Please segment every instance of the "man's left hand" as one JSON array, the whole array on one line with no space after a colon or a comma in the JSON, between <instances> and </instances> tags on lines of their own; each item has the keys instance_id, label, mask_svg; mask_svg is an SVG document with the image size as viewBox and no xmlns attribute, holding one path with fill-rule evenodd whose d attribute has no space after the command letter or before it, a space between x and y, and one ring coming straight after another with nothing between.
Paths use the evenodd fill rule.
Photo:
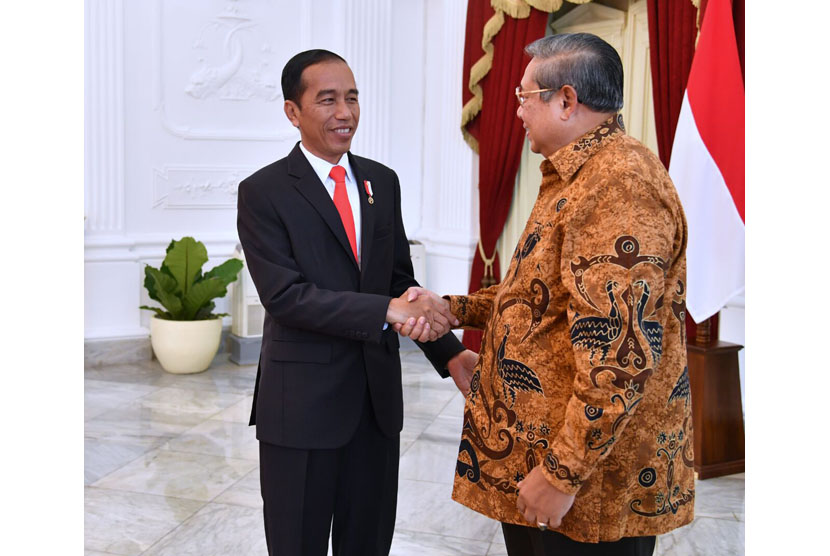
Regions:
<instances>
[{"instance_id":1,"label":"man's left hand","mask_svg":"<svg viewBox=\"0 0 830 556\"><path fill-rule=\"evenodd\" d=\"M478 359L478 354L470 350L465 350L452 357L447 364L447 368L457 387L465 397L470 393L470 387L475 365Z\"/></svg>"},{"instance_id":2,"label":"man's left hand","mask_svg":"<svg viewBox=\"0 0 830 556\"><path fill-rule=\"evenodd\" d=\"M536 466L525 479L518 483L519 491L517 507L527 521L534 526L544 524L551 528L559 527L564 517L570 509L574 502L575 496L563 493L548 482L540 466Z\"/></svg>"}]
</instances>

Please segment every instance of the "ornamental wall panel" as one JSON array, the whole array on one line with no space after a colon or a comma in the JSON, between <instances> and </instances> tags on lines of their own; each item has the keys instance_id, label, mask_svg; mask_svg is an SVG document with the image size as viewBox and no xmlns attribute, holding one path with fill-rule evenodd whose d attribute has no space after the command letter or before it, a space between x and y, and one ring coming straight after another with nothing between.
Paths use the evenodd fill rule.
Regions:
<instances>
[{"instance_id":1,"label":"ornamental wall panel","mask_svg":"<svg viewBox=\"0 0 830 556\"><path fill-rule=\"evenodd\" d=\"M237 204L237 192L240 181L254 172L257 168L247 167L212 167L205 165L182 166L166 165L160 169L154 169L154 194L153 207L167 210L188 209L235 209Z\"/></svg>"},{"instance_id":2,"label":"ornamental wall panel","mask_svg":"<svg viewBox=\"0 0 830 556\"><path fill-rule=\"evenodd\" d=\"M282 67L296 51L283 47L290 44L305 47L309 44L310 29L309 2L281 2L277 13L274 2L266 1L215 0L190 3L171 0L157 0L154 48L156 63L157 110L166 130L175 135L187 139L224 140L279 140L293 137L295 132L283 113L280 79Z\"/></svg>"}]
</instances>

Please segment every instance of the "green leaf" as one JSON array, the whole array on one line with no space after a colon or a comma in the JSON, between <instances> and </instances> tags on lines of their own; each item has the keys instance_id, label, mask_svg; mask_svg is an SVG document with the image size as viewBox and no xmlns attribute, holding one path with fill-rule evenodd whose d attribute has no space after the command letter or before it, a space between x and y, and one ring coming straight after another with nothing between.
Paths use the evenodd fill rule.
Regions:
<instances>
[{"instance_id":1,"label":"green leaf","mask_svg":"<svg viewBox=\"0 0 830 556\"><path fill-rule=\"evenodd\" d=\"M184 297L188 294L201 270L202 265L208 260L207 252L203 243L197 241L191 237L184 237L180 240L171 242L163 264L176 281L177 285L176 292L181 292Z\"/></svg>"},{"instance_id":2,"label":"green leaf","mask_svg":"<svg viewBox=\"0 0 830 556\"><path fill-rule=\"evenodd\" d=\"M159 270L148 265L145 269L146 279L144 283L150 293L155 295L154 299L161 303L170 313L172 320L187 320L180 318L183 307L182 301L175 291L169 291L169 288L174 287L171 281L171 278Z\"/></svg>"},{"instance_id":3,"label":"green leaf","mask_svg":"<svg viewBox=\"0 0 830 556\"><path fill-rule=\"evenodd\" d=\"M161 268L160 266L160 271L171 278L173 278L173 279L175 283L175 279L173 275L170 271L169 268L162 263Z\"/></svg>"},{"instance_id":4,"label":"green leaf","mask_svg":"<svg viewBox=\"0 0 830 556\"><path fill-rule=\"evenodd\" d=\"M160 284L162 289L169 294L176 290L176 284L175 280L171 275L146 264L145 269L145 278L144 285L148 292L150 298L156 301L161 301L157 292L156 283Z\"/></svg>"},{"instance_id":5,"label":"green leaf","mask_svg":"<svg viewBox=\"0 0 830 556\"><path fill-rule=\"evenodd\" d=\"M211 269L211 270L204 274L203 279L215 278L219 278L226 286L235 281L244 264L240 259L232 258L223 263Z\"/></svg>"},{"instance_id":6,"label":"green leaf","mask_svg":"<svg viewBox=\"0 0 830 556\"><path fill-rule=\"evenodd\" d=\"M157 307L144 306L140 306L140 309L150 310L155 312L157 317L167 320L172 320L172 315L169 313Z\"/></svg>"},{"instance_id":7,"label":"green leaf","mask_svg":"<svg viewBox=\"0 0 830 556\"><path fill-rule=\"evenodd\" d=\"M188 292L183 298L183 320L193 320L201 308L210 302L214 298L226 296L227 291L227 287L220 279L214 277L199 282L193 285Z\"/></svg>"},{"instance_id":8,"label":"green leaf","mask_svg":"<svg viewBox=\"0 0 830 556\"><path fill-rule=\"evenodd\" d=\"M215 308L215 303L209 301L209 303L201 307L194 316L193 320L204 320L216 317L212 314L212 312Z\"/></svg>"}]
</instances>

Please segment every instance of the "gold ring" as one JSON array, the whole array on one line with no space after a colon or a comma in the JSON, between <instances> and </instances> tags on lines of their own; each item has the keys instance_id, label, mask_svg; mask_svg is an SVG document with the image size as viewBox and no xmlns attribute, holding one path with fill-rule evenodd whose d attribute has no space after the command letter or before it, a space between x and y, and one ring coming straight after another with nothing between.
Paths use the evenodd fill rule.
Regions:
<instances>
[{"instance_id":1,"label":"gold ring","mask_svg":"<svg viewBox=\"0 0 830 556\"><path fill-rule=\"evenodd\" d=\"M537 522L537 526L540 530L544 532L545 531L549 528L548 527L547 523Z\"/></svg>"}]
</instances>

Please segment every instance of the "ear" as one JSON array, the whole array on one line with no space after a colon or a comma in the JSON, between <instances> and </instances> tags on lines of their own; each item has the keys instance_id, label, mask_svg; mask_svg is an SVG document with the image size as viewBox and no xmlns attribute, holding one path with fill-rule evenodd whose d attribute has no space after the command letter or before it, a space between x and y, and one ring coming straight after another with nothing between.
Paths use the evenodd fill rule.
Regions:
<instances>
[{"instance_id":1,"label":"ear","mask_svg":"<svg viewBox=\"0 0 830 556\"><path fill-rule=\"evenodd\" d=\"M287 117L295 127L299 128L299 118L300 108L295 102L290 100L286 100L284 104L284 111Z\"/></svg>"},{"instance_id":2,"label":"ear","mask_svg":"<svg viewBox=\"0 0 830 556\"><path fill-rule=\"evenodd\" d=\"M562 113L563 119L567 119L571 117L578 106L578 96L576 90L570 85L564 85L561 90L561 95L560 101L562 109Z\"/></svg>"}]
</instances>

